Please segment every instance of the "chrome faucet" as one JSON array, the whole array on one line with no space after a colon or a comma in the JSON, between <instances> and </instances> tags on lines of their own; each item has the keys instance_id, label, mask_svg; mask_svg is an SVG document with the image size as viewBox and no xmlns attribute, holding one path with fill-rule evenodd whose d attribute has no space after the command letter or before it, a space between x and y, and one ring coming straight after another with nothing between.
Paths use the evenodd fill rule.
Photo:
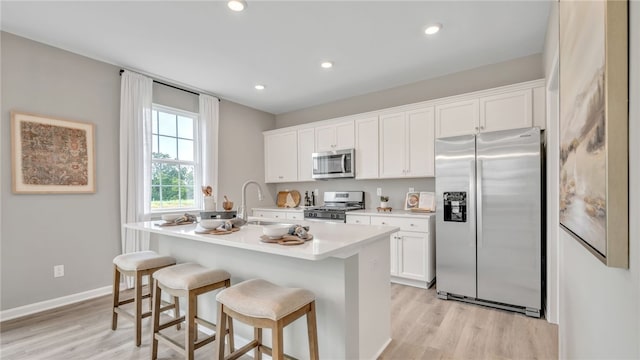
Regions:
<instances>
[{"instance_id":1,"label":"chrome faucet","mask_svg":"<svg viewBox=\"0 0 640 360\"><path fill-rule=\"evenodd\" d=\"M247 221L246 200L246 189L249 184L255 184L258 188L258 198L261 202L263 199L262 189L259 183L253 180L247 180L242 186L242 193L241 202L240 206L237 211L237 217L241 219Z\"/></svg>"}]
</instances>

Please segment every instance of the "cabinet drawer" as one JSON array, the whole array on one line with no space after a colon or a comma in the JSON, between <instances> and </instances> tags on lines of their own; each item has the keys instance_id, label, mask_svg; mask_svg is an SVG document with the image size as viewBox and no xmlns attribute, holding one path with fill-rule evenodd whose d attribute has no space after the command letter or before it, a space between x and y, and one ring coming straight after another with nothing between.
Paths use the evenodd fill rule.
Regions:
<instances>
[{"instance_id":1,"label":"cabinet drawer","mask_svg":"<svg viewBox=\"0 0 640 360\"><path fill-rule=\"evenodd\" d=\"M286 214L285 212L271 211L258 210L254 210L253 215L253 216L258 217L268 218L279 219L284 219L286 218Z\"/></svg>"},{"instance_id":2,"label":"cabinet drawer","mask_svg":"<svg viewBox=\"0 0 640 360\"><path fill-rule=\"evenodd\" d=\"M429 223L428 219L403 218L393 217L371 216L371 225L386 225L400 227L401 232L402 231L429 232Z\"/></svg>"},{"instance_id":3,"label":"cabinet drawer","mask_svg":"<svg viewBox=\"0 0 640 360\"><path fill-rule=\"evenodd\" d=\"M295 220L303 220L304 216L305 215L301 212L287 212L286 215L286 219Z\"/></svg>"},{"instance_id":4,"label":"cabinet drawer","mask_svg":"<svg viewBox=\"0 0 640 360\"><path fill-rule=\"evenodd\" d=\"M353 224L364 224L369 225L370 223L370 216L362 215L347 215L346 219L346 223Z\"/></svg>"}]
</instances>

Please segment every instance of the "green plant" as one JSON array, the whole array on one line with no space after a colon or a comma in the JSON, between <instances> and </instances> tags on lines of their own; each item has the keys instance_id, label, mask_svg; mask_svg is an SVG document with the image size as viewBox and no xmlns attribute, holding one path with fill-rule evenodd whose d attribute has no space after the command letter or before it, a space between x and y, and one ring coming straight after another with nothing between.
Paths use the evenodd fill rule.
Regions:
<instances>
[{"instance_id":1,"label":"green plant","mask_svg":"<svg viewBox=\"0 0 640 360\"><path fill-rule=\"evenodd\" d=\"M381 202L385 202L389 201L389 196L380 196L380 200Z\"/></svg>"}]
</instances>

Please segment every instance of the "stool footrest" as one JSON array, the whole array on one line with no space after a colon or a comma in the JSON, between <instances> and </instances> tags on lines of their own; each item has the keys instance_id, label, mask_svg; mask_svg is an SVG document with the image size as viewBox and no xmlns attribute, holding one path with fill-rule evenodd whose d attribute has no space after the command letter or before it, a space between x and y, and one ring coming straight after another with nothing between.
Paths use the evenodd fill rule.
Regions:
<instances>
[{"instance_id":1,"label":"stool footrest","mask_svg":"<svg viewBox=\"0 0 640 360\"><path fill-rule=\"evenodd\" d=\"M194 350L196 350L199 348L212 342L215 341L216 337L216 334L212 335L211 335L199 341L196 341L194 344Z\"/></svg>"},{"instance_id":2,"label":"stool footrest","mask_svg":"<svg viewBox=\"0 0 640 360\"><path fill-rule=\"evenodd\" d=\"M127 304L132 303L135 301L135 298L128 298L130 299L123 300L118 302L118 306ZM142 296L141 299L150 298L151 294L146 294Z\"/></svg>"},{"instance_id":3,"label":"stool footrest","mask_svg":"<svg viewBox=\"0 0 640 360\"><path fill-rule=\"evenodd\" d=\"M210 322L200 318L195 318L195 323L211 330L216 331L217 331L217 325Z\"/></svg>"},{"instance_id":4,"label":"stool footrest","mask_svg":"<svg viewBox=\"0 0 640 360\"><path fill-rule=\"evenodd\" d=\"M182 317L175 319L163 324L160 324L158 329L161 330L181 323L185 321L185 317L183 315Z\"/></svg>"},{"instance_id":5,"label":"stool footrest","mask_svg":"<svg viewBox=\"0 0 640 360\"><path fill-rule=\"evenodd\" d=\"M119 315L123 316L128 319L132 321L135 321L135 319L134 315L133 315L127 311L119 308L114 308L113 311Z\"/></svg>"},{"instance_id":6,"label":"stool footrest","mask_svg":"<svg viewBox=\"0 0 640 360\"><path fill-rule=\"evenodd\" d=\"M255 339L250 342L244 346L236 350L232 353L225 357L225 360L233 360L238 359L245 354L254 348L261 345Z\"/></svg>"}]
</instances>

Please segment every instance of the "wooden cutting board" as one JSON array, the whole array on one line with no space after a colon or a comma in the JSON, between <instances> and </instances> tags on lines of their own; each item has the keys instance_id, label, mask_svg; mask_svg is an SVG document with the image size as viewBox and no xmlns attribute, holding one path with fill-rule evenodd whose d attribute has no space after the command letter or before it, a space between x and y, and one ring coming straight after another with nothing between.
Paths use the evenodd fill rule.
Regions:
<instances>
[{"instance_id":1,"label":"wooden cutting board","mask_svg":"<svg viewBox=\"0 0 640 360\"><path fill-rule=\"evenodd\" d=\"M301 197L300 193L296 190L289 191L282 191L278 192L277 197L277 201L276 203L278 207L283 208L291 208L296 207L300 204Z\"/></svg>"}]
</instances>

